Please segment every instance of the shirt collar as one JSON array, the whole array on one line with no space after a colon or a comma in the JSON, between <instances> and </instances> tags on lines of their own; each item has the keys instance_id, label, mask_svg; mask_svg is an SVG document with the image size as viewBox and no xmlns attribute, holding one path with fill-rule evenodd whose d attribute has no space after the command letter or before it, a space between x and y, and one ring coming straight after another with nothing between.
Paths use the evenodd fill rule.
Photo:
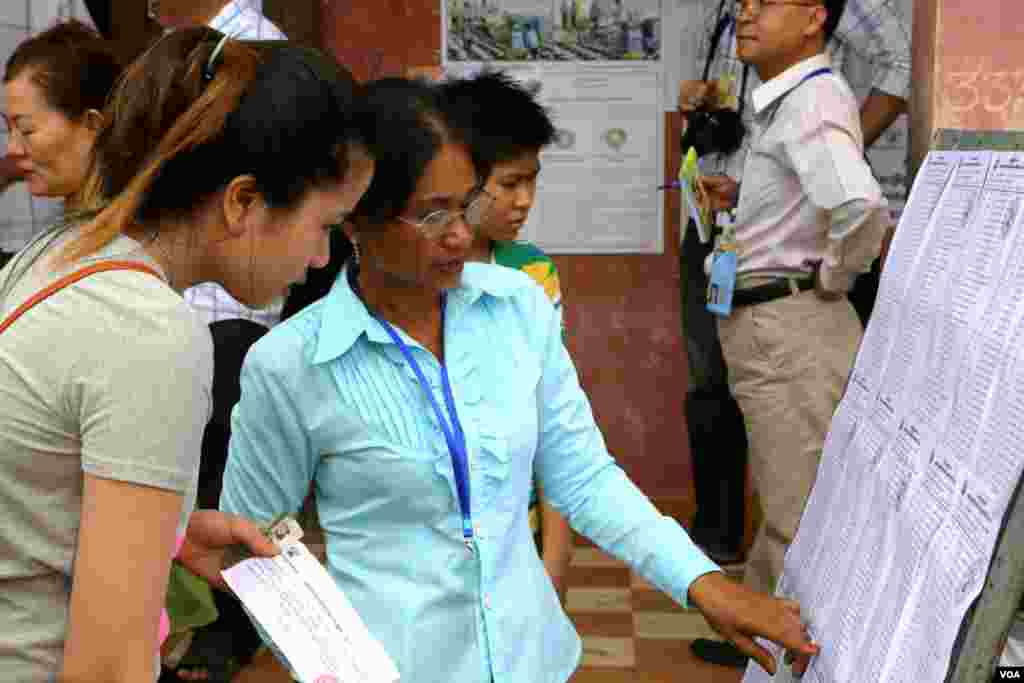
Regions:
<instances>
[{"instance_id":1,"label":"shirt collar","mask_svg":"<svg viewBox=\"0 0 1024 683\"><path fill-rule=\"evenodd\" d=\"M348 264L342 270L324 301L317 344L313 360L314 365L333 360L346 353L364 333L370 342L388 344L394 343L352 289L348 280ZM466 263L464 269L460 286L448 291L446 314L450 320L458 320L485 295L500 298L511 296L521 284L513 277L508 276L516 271L486 264Z\"/></svg>"},{"instance_id":2,"label":"shirt collar","mask_svg":"<svg viewBox=\"0 0 1024 683\"><path fill-rule=\"evenodd\" d=\"M802 61L792 66L777 76L757 87L752 93L752 98L755 114L759 115L779 99L799 85L804 77L818 69L831 68L833 63L827 53L821 53Z\"/></svg>"}]
</instances>

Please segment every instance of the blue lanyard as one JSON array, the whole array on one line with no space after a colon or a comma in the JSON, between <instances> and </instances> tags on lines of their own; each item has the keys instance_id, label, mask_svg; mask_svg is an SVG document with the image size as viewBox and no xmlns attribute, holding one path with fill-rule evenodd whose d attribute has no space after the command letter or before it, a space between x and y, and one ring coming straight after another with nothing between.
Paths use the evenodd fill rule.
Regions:
<instances>
[{"instance_id":1,"label":"blue lanyard","mask_svg":"<svg viewBox=\"0 0 1024 683\"><path fill-rule=\"evenodd\" d=\"M781 106L782 101L806 82L818 76L832 73L831 67L821 67L807 74L794 86L776 99L770 114L769 121L773 121L776 114Z\"/></svg>"},{"instance_id":2,"label":"blue lanyard","mask_svg":"<svg viewBox=\"0 0 1024 683\"><path fill-rule=\"evenodd\" d=\"M818 76L827 74L832 73L832 69L829 67L822 67L814 71L813 71L802 78L800 82L793 88L794 90L807 81L813 78Z\"/></svg>"},{"instance_id":3,"label":"blue lanyard","mask_svg":"<svg viewBox=\"0 0 1024 683\"><path fill-rule=\"evenodd\" d=\"M441 363L442 392L451 421L451 427L445 418L418 363L412 355L410 350L390 324L381 318L374 316L393 340L416 375L420 385L430 402L444 434L452 461L458 498L462 515L463 535L467 549L473 551L473 532L470 502L471 502L467 452L465 435L458 417L445 362ZM442 294L441 307L441 322L443 331L444 326L446 303L446 296Z\"/></svg>"}]
</instances>

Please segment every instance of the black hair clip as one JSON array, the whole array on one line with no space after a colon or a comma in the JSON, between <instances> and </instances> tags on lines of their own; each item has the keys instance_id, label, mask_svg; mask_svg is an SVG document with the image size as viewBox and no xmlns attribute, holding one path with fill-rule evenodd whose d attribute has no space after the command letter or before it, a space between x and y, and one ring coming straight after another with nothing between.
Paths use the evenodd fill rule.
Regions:
<instances>
[{"instance_id":1,"label":"black hair clip","mask_svg":"<svg viewBox=\"0 0 1024 683\"><path fill-rule=\"evenodd\" d=\"M217 44L211 54L203 70L203 79L208 82L213 80L217 63L217 59L229 37L226 33Z\"/></svg>"}]
</instances>

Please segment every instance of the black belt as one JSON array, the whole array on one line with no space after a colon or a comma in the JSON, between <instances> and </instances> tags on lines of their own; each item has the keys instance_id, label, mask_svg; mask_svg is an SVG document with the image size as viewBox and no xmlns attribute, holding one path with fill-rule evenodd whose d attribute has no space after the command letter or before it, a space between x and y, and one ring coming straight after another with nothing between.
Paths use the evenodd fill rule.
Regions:
<instances>
[{"instance_id":1,"label":"black belt","mask_svg":"<svg viewBox=\"0 0 1024 683\"><path fill-rule=\"evenodd\" d=\"M736 308L764 303L788 296L794 293L790 282L794 283L799 291L806 291L814 288L814 277L805 277L800 279L781 278L769 283L745 289L738 289L734 291L732 305Z\"/></svg>"}]
</instances>

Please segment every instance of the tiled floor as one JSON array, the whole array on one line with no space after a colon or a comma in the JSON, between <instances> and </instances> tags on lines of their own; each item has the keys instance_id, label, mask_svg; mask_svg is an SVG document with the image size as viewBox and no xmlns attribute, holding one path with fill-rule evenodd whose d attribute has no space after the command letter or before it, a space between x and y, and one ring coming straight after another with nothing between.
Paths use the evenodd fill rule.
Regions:
<instances>
[{"instance_id":1,"label":"tiled floor","mask_svg":"<svg viewBox=\"0 0 1024 683\"><path fill-rule=\"evenodd\" d=\"M695 659L689 651L689 641L714 634L696 610L684 610L631 572L626 566L595 548L581 544L575 548L570 573L567 609L584 641L584 654L581 668L573 678L571 683L739 683L743 671L706 664ZM270 656L261 656L236 679L236 683L290 683L290 679Z\"/></svg>"}]
</instances>

